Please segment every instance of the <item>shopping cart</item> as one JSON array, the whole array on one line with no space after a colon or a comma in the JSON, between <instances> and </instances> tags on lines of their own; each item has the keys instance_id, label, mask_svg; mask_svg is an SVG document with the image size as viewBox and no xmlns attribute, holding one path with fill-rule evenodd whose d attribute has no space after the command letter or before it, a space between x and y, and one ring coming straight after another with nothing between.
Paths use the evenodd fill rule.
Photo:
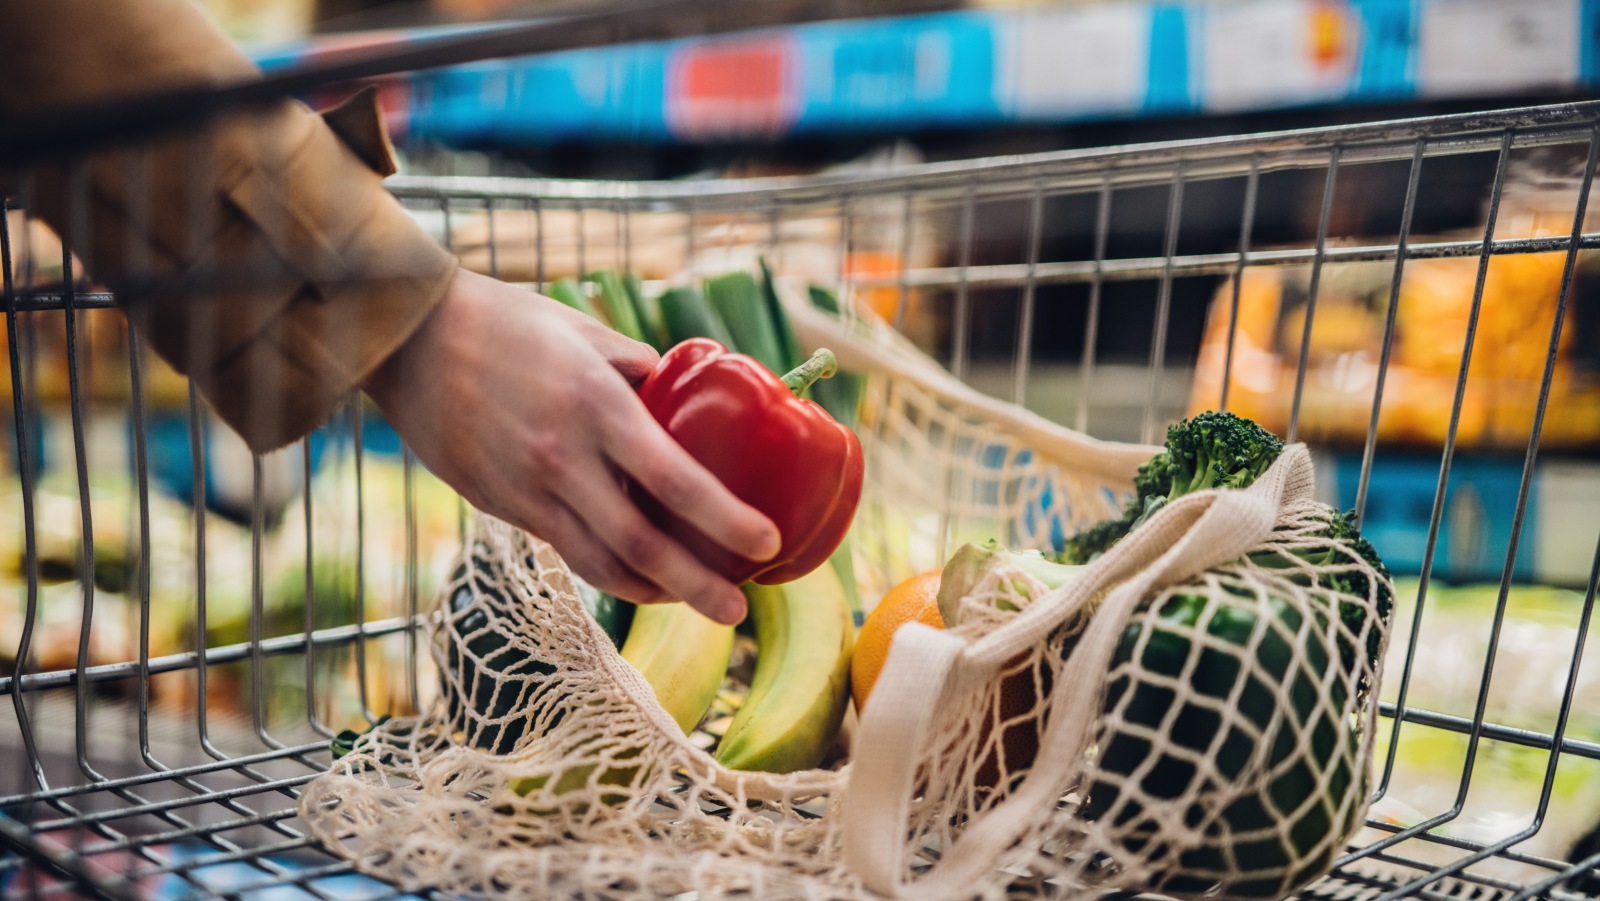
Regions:
<instances>
[{"instance_id":1,"label":"shopping cart","mask_svg":"<svg viewBox=\"0 0 1600 901\"><path fill-rule=\"evenodd\" d=\"M1585 253L1600 246L1587 206L1600 147L1600 104L1573 104L1420 120L787 178L641 183L434 177L393 178L393 193L472 267L532 286L604 266L662 279L748 267L765 257L783 277L846 286L969 384L1101 437L1149 441L1189 409L1238 408L1317 448L1327 494L1382 527L1375 514L1403 489L1388 462L1402 458L1427 476L1413 556L1387 675L1372 821L1309 897L1600 898L1600 739L1583 704L1595 662L1583 662L1600 569L1600 550L1557 569L1574 590L1545 609L1534 658L1518 634L1533 516L1543 466L1553 454L1579 463L1599 445L1570 424L1595 397L1573 386L1573 333ZM0 774L0 885L17 897L401 897L308 839L296 818L297 789L326 769L335 733L425 705L433 692L421 611L465 525L465 510L422 470L360 399L303 442L270 457L242 456L190 387L163 370L93 284L29 217L26 189L9 199L0 229L10 396L6 609L3 748L12 772ZM180 116L169 103L121 111L98 127L63 117L0 146L0 165L18 175L107 141L277 95L416 66L616 37L591 22L590 31L531 28L416 55L328 67L250 89L191 96ZM1427 330L1410 322L1408 273L1437 264L1465 278L1458 341L1447 357L1442 392L1400 360ZM1554 288L1512 320L1539 333L1531 372L1482 376L1480 362L1527 352L1505 343L1504 260L1553 260ZM1494 458L1510 487L1498 501L1481 491L1478 565L1456 554L1461 463ZM1434 612L1435 579L1464 573L1498 582L1469 613ZM1479 382L1516 396L1515 413L1480 421ZM1503 682L1533 667L1544 692L1506 705ZM1583 505L1560 529L1594 546L1600 523ZM1327 334L1328 322L1349 323L1356 294L1368 299L1359 338ZM1447 705L1425 688L1444 676L1462 685ZM1525 165L1549 177L1552 157L1576 176L1523 178ZM1357 270L1376 288L1347 288Z\"/></svg>"}]
</instances>

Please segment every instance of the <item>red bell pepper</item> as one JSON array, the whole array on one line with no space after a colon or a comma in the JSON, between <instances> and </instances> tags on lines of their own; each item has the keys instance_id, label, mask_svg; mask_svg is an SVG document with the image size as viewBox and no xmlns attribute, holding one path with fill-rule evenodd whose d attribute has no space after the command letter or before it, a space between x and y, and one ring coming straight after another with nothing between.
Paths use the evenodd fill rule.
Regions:
<instances>
[{"instance_id":1,"label":"red bell pepper","mask_svg":"<svg viewBox=\"0 0 1600 901\"><path fill-rule=\"evenodd\" d=\"M663 428L737 496L773 520L781 535L781 550L771 561L755 561L734 554L640 490L638 500L649 518L712 568L736 583L751 579L763 584L779 584L797 579L824 563L845 537L858 503L863 479L863 457L858 437L814 402L796 396L818 378L831 376L837 367L832 353L825 349L781 379L752 357L731 352L712 339L692 338L672 347L638 389L639 396Z\"/></svg>"}]
</instances>

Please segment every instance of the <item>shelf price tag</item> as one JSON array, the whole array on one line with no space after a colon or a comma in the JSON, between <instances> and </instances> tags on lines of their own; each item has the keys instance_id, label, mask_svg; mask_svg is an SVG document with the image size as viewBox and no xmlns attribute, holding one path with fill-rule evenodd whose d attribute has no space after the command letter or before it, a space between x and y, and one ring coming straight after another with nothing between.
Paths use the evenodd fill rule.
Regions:
<instances>
[{"instance_id":1,"label":"shelf price tag","mask_svg":"<svg viewBox=\"0 0 1600 901\"><path fill-rule=\"evenodd\" d=\"M1200 32L1203 46L1196 71L1206 109L1222 111L1344 100L1352 89L1361 40L1360 16L1346 3L1333 0L1250 0L1231 4L1212 4L1203 8Z\"/></svg>"},{"instance_id":2,"label":"shelf price tag","mask_svg":"<svg viewBox=\"0 0 1600 901\"><path fill-rule=\"evenodd\" d=\"M1532 89L1569 88L1578 82L1580 67L1581 20L1578 0L1520 0L1514 3L1497 0L1427 0L1422 7L1418 40L1418 90L1424 96L1453 96L1510 93Z\"/></svg>"},{"instance_id":3,"label":"shelf price tag","mask_svg":"<svg viewBox=\"0 0 1600 901\"><path fill-rule=\"evenodd\" d=\"M996 31L996 96L1002 108L1019 119L1052 119L1102 113L1136 113L1141 109L1147 90L1152 25L1150 8L1142 3L1060 8L1029 8L1014 13Z\"/></svg>"},{"instance_id":4,"label":"shelf price tag","mask_svg":"<svg viewBox=\"0 0 1600 901\"><path fill-rule=\"evenodd\" d=\"M667 59L666 118L670 131L679 138L715 138L783 135L793 126L800 108L798 81L799 56L795 37L787 33L681 43Z\"/></svg>"}]
</instances>

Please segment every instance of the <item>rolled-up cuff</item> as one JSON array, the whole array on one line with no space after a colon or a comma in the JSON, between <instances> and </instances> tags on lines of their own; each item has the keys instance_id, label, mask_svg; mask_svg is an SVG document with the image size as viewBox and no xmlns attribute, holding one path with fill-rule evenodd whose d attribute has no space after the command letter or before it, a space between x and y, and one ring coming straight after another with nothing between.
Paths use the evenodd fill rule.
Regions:
<instances>
[{"instance_id":1,"label":"rolled-up cuff","mask_svg":"<svg viewBox=\"0 0 1600 901\"><path fill-rule=\"evenodd\" d=\"M255 339L208 370L191 375L199 389L227 424L239 433L252 450L263 453L292 442L319 426L360 387L374 369L410 338L442 298L456 268L453 258L437 278L437 290L421 291L411 279L387 280L378 277L347 290L356 297L335 298L332 302L308 293L298 297ZM381 295L409 293L429 299L426 303L385 304ZM369 318L360 311L380 305L385 319ZM329 314L336 314L340 324L332 325ZM327 329L318 328L317 322L331 323Z\"/></svg>"},{"instance_id":2,"label":"rolled-up cuff","mask_svg":"<svg viewBox=\"0 0 1600 901\"><path fill-rule=\"evenodd\" d=\"M287 105L253 127L252 165L234 171L218 183L228 220L217 234L204 275L191 271L181 304L157 302L149 312L153 325L164 319L172 328L155 328L153 342L170 359L177 358L222 419L239 432L253 450L266 451L291 442L317 426L422 324L443 296L457 268L457 260L428 236L381 184L382 174L393 170L376 105L368 100L341 108L338 132L301 106ZM244 284L229 284L229 273L245 273Z\"/></svg>"}]
</instances>

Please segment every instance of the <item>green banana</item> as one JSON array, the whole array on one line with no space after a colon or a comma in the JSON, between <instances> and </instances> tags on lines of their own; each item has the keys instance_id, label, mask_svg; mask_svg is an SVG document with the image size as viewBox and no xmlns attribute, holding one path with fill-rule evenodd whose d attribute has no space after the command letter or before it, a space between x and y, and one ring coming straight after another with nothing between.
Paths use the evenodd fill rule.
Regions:
<instances>
[{"instance_id":1,"label":"green banana","mask_svg":"<svg viewBox=\"0 0 1600 901\"><path fill-rule=\"evenodd\" d=\"M636 610L631 628L620 652L623 658L636 667L654 689L657 699L686 733L691 731L710 707L725 677L734 642L734 629L711 621L685 603L642 605Z\"/></svg>"},{"instance_id":2,"label":"green banana","mask_svg":"<svg viewBox=\"0 0 1600 901\"><path fill-rule=\"evenodd\" d=\"M851 605L835 567L825 564L804 577L782 586L745 585L759 650L750 692L716 751L718 761L729 768L784 773L818 766L834 742L850 698L850 663L855 637Z\"/></svg>"}]
</instances>

